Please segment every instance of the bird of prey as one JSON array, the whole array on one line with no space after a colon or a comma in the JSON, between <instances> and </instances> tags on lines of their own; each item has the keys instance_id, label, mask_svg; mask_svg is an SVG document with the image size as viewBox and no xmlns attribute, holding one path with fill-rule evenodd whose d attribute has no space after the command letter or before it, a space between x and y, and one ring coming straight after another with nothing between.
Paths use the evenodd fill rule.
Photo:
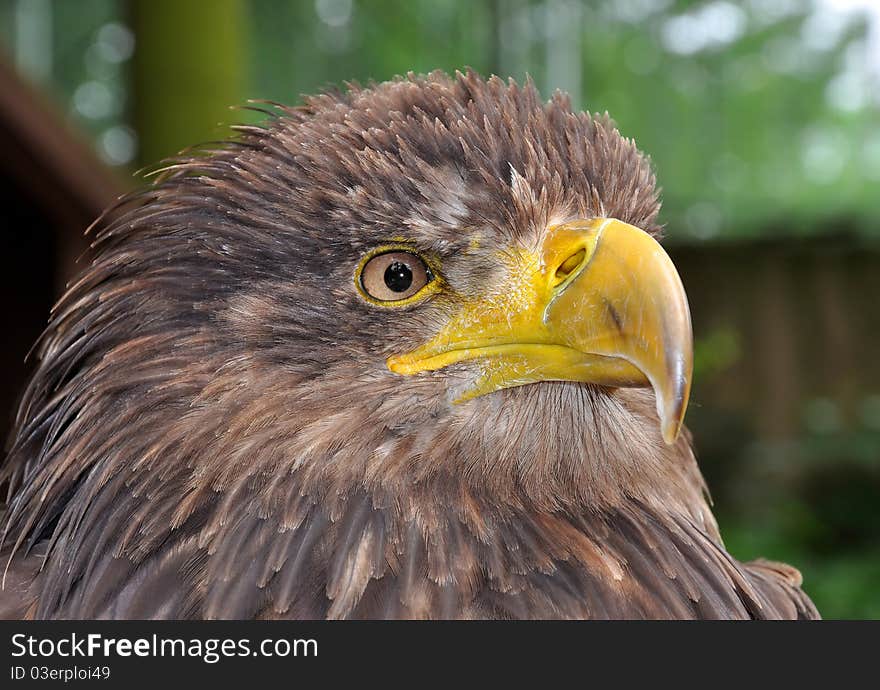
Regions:
<instances>
[{"instance_id":1,"label":"bird of prey","mask_svg":"<svg viewBox=\"0 0 880 690\"><path fill-rule=\"evenodd\" d=\"M607 118L575 111L563 93L543 102L534 87L468 73L435 73L310 97L300 107L264 106L271 115L263 125L238 127L237 141L178 158L149 187L124 201L100 226L88 265L57 304L37 349L38 365L21 402L3 476L9 487L3 529L1 615L28 618L502 618L815 618L796 569L767 561L740 563L722 545L687 433L681 431L691 381L692 333L685 292L671 261L658 243L658 193L649 161Z\"/></svg>"}]
</instances>

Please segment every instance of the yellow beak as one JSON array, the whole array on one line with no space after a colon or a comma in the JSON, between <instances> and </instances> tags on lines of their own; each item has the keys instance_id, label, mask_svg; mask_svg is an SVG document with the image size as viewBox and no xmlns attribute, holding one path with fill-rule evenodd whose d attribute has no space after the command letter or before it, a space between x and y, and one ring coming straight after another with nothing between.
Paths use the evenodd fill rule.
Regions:
<instances>
[{"instance_id":1,"label":"yellow beak","mask_svg":"<svg viewBox=\"0 0 880 690\"><path fill-rule=\"evenodd\" d=\"M693 345L690 315L684 288L672 262L660 245L644 231L615 219L578 220L549 228L539 252L522 251L503 254L510 278L501 291L466 302L433 339L413 351L387 359L389 370L405 375L437 370L462 361L473 361L481 370L460 401L500 389L548 380L585 382L608 387L650 386L654 389L662 436L667 443L675 442L687 407L692 371Z\"/></svg>"}]
</instances>

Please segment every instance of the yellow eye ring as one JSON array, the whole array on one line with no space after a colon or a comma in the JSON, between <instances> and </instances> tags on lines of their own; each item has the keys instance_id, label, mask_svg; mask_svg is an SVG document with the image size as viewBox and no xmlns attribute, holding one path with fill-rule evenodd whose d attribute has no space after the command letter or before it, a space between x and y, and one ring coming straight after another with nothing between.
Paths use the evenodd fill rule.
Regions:
<instances>
[{"instance_id":1,"label":"yellow eye ring","mask_svg":"<svg viewBox=\"0 0 880 690\"><path fill-rule=\"evenodd\" d=\"M418 302L439 290L442 284L432 263L408 246L402 245L387 245L372 250L361 259L355 271L355 284L358 291L364 299L374 305L386 307L403 307Z\"/></svg>"}]
</instances>

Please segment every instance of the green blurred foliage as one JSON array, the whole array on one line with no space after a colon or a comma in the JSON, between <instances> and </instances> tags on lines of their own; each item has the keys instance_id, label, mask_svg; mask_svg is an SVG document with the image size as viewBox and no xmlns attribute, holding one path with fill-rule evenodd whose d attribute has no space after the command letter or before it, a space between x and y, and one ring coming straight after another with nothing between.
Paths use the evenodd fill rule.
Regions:
<instances>
[{"instance_id":1,"label":"green blurred foliage","mask_svg":"<svg viewBox=\"0 0 880 690\"><path fill-rule=\"evenodd\" d=\"M672 242L827 232L842 222L852 232L880 237L880 104L876 95L880 90L880 8L866 0L747 0L618 0L614 2L567 0L221 0L208 7L199 1L95 0L74 3L55 0L0 0L0 37L25 64L41 53L40 42L17 40L28 23L49 23L50 69L37 76L58 93L76 119L100 136L116 125L135 122L144 140L138 160L148 164L167 151L151 141L169 129L175 115L180 128L167 144L217 138L217 118L232 122L241 117L221 112L220 103L255 98L295 103L301 94L350 81L384 80L406 72L471 68L523 80L529 74L545 95L563 87L583 109L611 112L623 132L651 154L665 190L664 216ZM134 61L119 60L108 46L107 27L119 25L141 32L142 46ZM149 97L149 91L165 90L165 100ZM132 99L132 79L138 86L139 100Z\"/></svg>"},{"instance_id":2,"label":"green blurred foliage","mask_svg":"<svg viewBox=\"0 0 880 690\"><path fill-rule=\"evenodd\" d=\"M718 518L728 548L740 558L746 559L766 556L796 564L805 576L805 587L826 618L880 618L880 597L878 591L880 568L880 513L877 508L877 498L880 493L880 469L876 460L880 455L880 437L875 433L849 433L817 437L807 434L784 449L769 443L752 445L752 471L744 473L752 483L764 481L763 487L737 485L736 479L724 487L726 509L719 512Z\"/></svg>"}]
</instances>

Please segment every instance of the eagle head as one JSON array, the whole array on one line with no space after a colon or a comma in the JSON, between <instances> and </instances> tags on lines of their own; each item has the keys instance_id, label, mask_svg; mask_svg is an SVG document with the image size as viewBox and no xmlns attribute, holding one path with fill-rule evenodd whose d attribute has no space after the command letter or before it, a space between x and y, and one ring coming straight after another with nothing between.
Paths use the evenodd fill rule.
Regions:
<instances>
[{"instance_id":1,"label":"eagle head","mask_svg":"<svg viewBox=\"0 0 880 690\"><path fill-rule=\"evenodd\" d=\"M239 126L236 141L167 163L154 184L122 201L99 225L91 261L60 301L38 349L39 363L20 408L6 469L11 491L4 533L21 612L35 616L114 617L568 616L699 613L692 584L674 565L700 544L721 549L687 437L680 433L693 367L691 324L683 284L657 239L658 194L649 162L606 118L573 111L565 94L542 102L534 88L468 74L437 73L308 98L302 107L271 106L263 126ZM647 563L640 576L674 572L669 582L627 585L641 554ZM742 615L741 584L710 601ZM672 588L655 610L644 592ZM673 555L661 564L660 523Z\"/></svg>"}]
</instances>

